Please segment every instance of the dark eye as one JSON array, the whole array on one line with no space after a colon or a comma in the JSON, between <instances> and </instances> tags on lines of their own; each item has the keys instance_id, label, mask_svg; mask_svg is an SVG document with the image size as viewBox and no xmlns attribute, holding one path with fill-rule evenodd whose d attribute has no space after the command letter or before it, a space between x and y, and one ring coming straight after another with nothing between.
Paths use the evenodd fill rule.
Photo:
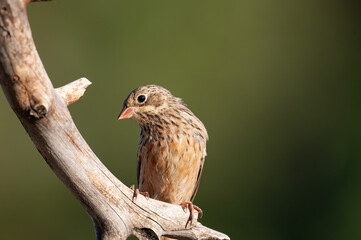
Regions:
<instances>
[{"instance_id":1,"label":"dark eye","mask_svg":"<svg viewBox=\"0 0 361 240\"><path fill-rule=\"evenodd\" d=\"M146 96L144 95L139 95L137 99L139 103L141 103L145 101L146 100Z\"/></svg>"}]
</instances>

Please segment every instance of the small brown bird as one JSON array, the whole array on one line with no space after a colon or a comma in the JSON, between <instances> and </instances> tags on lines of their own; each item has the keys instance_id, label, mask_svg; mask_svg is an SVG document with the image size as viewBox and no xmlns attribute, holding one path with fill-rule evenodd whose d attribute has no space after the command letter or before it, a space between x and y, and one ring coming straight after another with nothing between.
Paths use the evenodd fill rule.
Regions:
<instances>
[{"instance_id":1,"label":"small brown bird","mask_svg":"<svg viewBox=\"0 0 361 240\"><path fill-rule=\"evenodd\" d=\"M202 214L202 211L191 203L196 195L199 185L204 162L206 154L206 143L208 136L206 129L202 122L189 110L180 98L175 97L167 90L161 86L153 85L146 85L138 88L131 92L124 102L124 106L117 120L131 118L138 123L141 129L138 145L137 160L137 179L140 192L146 192L152 198L170 203L182 205L190 210L190 216L189 220L192 224L193 208Z\"/></svg>"}]
</instances>

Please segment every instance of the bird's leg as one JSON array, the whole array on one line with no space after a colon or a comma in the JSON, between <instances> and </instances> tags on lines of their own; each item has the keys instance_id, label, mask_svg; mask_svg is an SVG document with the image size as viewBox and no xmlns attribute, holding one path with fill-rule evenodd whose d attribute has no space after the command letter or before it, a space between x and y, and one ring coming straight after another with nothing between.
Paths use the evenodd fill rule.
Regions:
<instances>
[{"instance_id":1,"label":"bird's leg","mask_svg":"<svg viewBox=\"0 0 361 240\"><path fill-rule=\"evenodd\" d=\"M136 187L133 185L129 188L134 191L132 199L133 202L135 198L136 201L138 195L140 194L146 197L148 201L149 197L149 196L148 192L140 192L138 188L134 188Z\"/></svg>"},{"instance_id":2,"label":"bird's leg","mask_svg":"<svg viewBox=\"0 0 361 240\"><path fill-rule=\"evenodd\" d=\"M200 214L200 218L202 218L203 214L203 212L199 207L195 205L191 202L182 202L180 205L186 209L188 209L190 213L190 215L186 225L186 227L189 221L191 227L192 224L193 216L193 214L194 209Z\"/></svg>"}]
</instances>

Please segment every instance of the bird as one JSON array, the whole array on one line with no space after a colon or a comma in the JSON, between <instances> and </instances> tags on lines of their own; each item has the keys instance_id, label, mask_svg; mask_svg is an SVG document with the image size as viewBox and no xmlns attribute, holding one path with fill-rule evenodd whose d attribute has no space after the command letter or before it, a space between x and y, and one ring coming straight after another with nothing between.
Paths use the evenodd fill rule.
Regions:
<instances>
[{"instance_id":1,"label":"bird","mask_svg":"<svg viewBox=\"0 0 361 240\"><path fill-rule=\"evenodd\" d=\"M169 90L157 85L145 85L137 88L130 93L123 103L123 107L118 117L118 120L130 118L136 121L140 127L140 130L137 153L137 178L138 188L134 192L135 198L138 192L148 197L173 204L178 204L189 210L190 214L188 221L192 225L193 213L194 208L199 213L202 218L203 213L201 209L192 203L199 187L202 172L206 155L206 143L208 140L208 134L204 124L200 121L180 98L173 96Z\"/></svg>"}]
</instances>

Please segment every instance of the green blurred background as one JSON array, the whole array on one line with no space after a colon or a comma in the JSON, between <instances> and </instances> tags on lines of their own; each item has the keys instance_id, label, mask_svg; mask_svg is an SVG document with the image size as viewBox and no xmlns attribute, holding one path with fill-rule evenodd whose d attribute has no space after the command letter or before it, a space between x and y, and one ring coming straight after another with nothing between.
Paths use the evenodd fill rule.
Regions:
<instances>
[{"instance_id":1,"label":"green blurred background","mask_svg":"<svg viewBox=\"0 0 361 240\"><path fill-rule=\"evenodd\" d=\"M197 1L115 1L62 0L51 2L30 4L28 13L37 48L54 86L58 87L83 76L93 82L82 99L69 107L74 121L86 140L105 165L128 186L136 182L136 153L139 128L133 120L116 121L126 95L138 86L152 83L164 86L177 96L182 98L207 127L210 137L207 147L208 154L199 191L195 201L205 212L202 224L226 233L233 239L255 240L260 239L361 239L361 233L361 110L361 4L357 1L221 1L217 0ZM0 92L0 190L0 219L1 239L95 239L91 220L70 193L56 177L39 154L6 101L4 94Z\"/></svg>"}]
</instances>

